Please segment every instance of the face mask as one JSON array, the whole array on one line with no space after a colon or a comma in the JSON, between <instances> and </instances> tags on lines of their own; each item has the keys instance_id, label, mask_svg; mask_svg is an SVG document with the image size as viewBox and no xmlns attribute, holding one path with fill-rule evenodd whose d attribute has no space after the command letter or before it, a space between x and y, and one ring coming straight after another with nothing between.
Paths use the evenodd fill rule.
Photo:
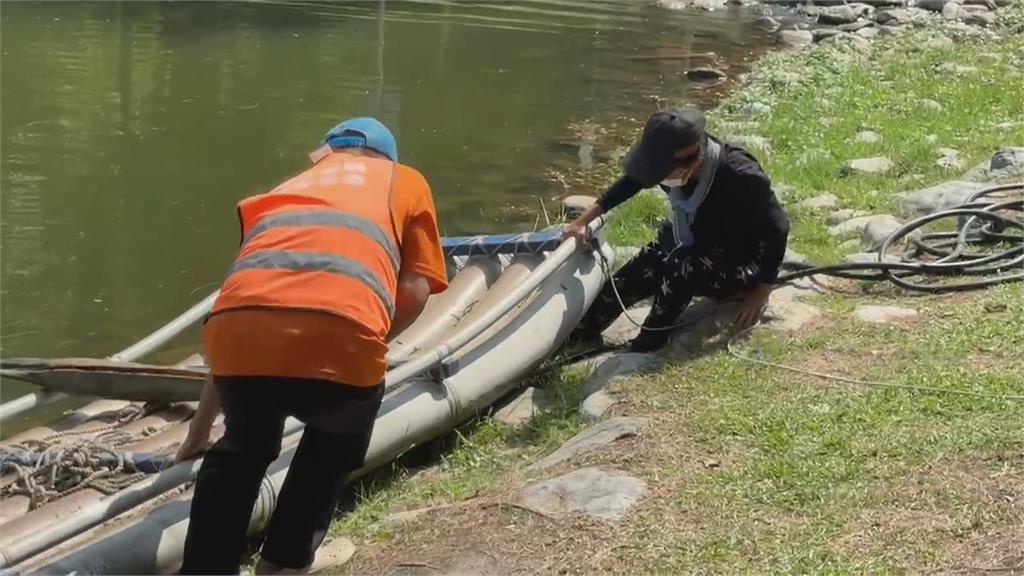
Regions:
<instances>
[{"instance_id":1,"label":"face mask","mask_svg":"<svg viewBox=\"0 0 1024 576\"><path fill-rule=\"evenodd\" d=\"M670 188L677 187L681 187L683 184L683 178L675 178L673 179L667 179L662 181L661 184Z\"/></svg>"}]
</instances>

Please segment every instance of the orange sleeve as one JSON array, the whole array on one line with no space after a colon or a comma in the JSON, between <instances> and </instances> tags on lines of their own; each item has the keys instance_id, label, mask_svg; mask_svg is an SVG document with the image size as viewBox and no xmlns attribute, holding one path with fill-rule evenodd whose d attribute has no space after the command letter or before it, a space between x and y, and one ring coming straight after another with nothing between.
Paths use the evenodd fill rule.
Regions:
<instances>
[{"instance_id":1,"label":"orange sleeve","mask_svg":"<svg viewBox=\"0 0 1024 576\"><path fill-rule=\"evenodd\" d=\"M401 231L401 270L414 272L427 278L432 293L438 293L446 290L448 275L438 229L436 214L429 185L419 172L411 168L400 165L396 189L395 208L403 223Z\"/></svg>"}]
</instances>

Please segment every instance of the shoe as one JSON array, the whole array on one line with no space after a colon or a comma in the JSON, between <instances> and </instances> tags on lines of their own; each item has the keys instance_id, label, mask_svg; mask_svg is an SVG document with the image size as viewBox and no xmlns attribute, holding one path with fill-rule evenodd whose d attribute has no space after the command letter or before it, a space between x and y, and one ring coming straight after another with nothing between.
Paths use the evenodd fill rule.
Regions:
<instances>
[{"instance_id":1,"label":"shoe","mask_svg":"<svg viewBox=\"0 0 1024 576\"><path fill-rule=\"evenodd\" d=\"M603 338L600 333L595 333L591 331L585 331L577 329L571 332L563 347L565 349L580 352L597 351L603 349L605 346Z\"/></svg>"},{"instance_id":2,"label":"shoe","mask_svg":"<svg viewBox=\"0 0 1024 576\"><path fill-rule=\"evenodd\" d=\"M672 332L668 330L658 331L641 330L641 333L630 343L630 351L638 353L649 353L657 351L667 345Z\"/></svg>"}]
</instances>

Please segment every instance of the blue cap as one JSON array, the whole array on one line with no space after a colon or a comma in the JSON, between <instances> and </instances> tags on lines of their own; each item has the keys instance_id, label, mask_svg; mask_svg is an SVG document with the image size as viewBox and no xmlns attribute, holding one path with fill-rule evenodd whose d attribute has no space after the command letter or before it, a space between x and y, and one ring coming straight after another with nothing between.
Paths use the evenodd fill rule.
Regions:
<instances>
[{"instance_id":1,"label":"blue cap","mask_svg":"<svg viewBox=\"0 0 1024 576\"><path fill-rule=\"evenodd\" d=\"M324 143L334 149L351 148L355 147L371 149L386 156L393 161L398 162L397 146L394 136L386 126L376 119L367 117L348 119L333 128L325 135Z\"/></svg>"}]
</instances>

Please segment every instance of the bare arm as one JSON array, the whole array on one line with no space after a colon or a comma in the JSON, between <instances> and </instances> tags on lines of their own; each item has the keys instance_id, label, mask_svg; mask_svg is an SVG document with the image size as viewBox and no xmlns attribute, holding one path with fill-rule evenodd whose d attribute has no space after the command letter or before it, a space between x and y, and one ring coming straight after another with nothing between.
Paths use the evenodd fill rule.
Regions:
<instances>
[{"instance_id":1,"label":"bare arm","mask_svg":"<svg viewBox=\"0 0 1024 576\"><path fill-rule=\"evenodd\" d=\"M400 273L397 285L397 291L395 307L395 313L388 336L389 341L406 329L419 317L431 292L428 280L425 276L417 273L403 270Z\"/></svg>"},{"instance_id":2,"label":"bare arm","mask_svg":"<svg viewBox=\"0 0 1024 576\"><path fill-rule=\"evenodd\" d=\"M206 451L210 443L209 438L213 423L220 411L220 399L216 388L213 384L210 375L204 384L201 393L199 403L191 420L186 438L179 447L175 457L175 461L184 461L193 458Z\"/></svg>"}]
</instances>

